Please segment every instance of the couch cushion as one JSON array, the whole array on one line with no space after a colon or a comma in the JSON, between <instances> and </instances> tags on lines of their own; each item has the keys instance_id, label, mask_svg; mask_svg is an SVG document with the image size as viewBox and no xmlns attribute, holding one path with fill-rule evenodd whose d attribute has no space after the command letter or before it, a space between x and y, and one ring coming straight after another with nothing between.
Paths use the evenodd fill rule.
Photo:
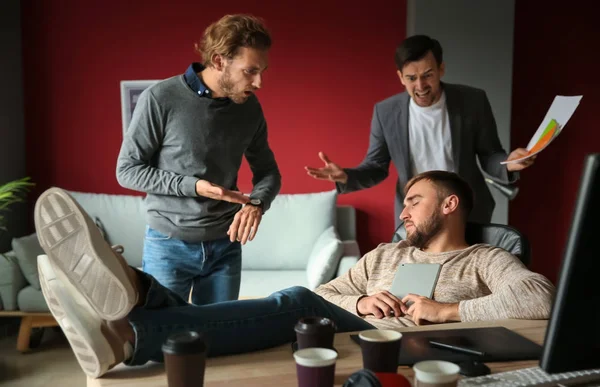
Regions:
<instances>
[{"instance_id":1,"label":"couch cushion","mask_svg":"<svg viewBox=\"0 0 600 387\"><path fill-rule=\"evenodd\" d=\"M96 223L101 225L106 234L106 238L110 244L114 245L119 244L125 248L124 256L130 265L137 267L141 266L145 228L145 208L142 196L87 193L75 192L69 192L73 197L86 211Z\"/></svg>"},{"instance_id":2,"label":"couch cushion","mask_svg":"<svg viewBox=\"0 0 600 387\"><path fill-rule=\"evenodd\" d=\"M36 289L31 286L27 286L20 291L18 295L18 302L19 310L25 312L49 312L49 309L41 291L41 290Z\"/></svg>"},{"instance_id":3,"label":"couch cushion","mask_svg":"<svg viewBox=\"0 0 600 387\"><path fill-rule=\"evenodd\" d=\"M17 301L18 292L24 287L28 285L27 281L24 276L19 266L17 258L13 251L11 251L0 255L0 297L2 300L4 310L10 311L18 308Z\"/></svg>"},{"instance_id":4,"label":"couch cushion","mask_svg":"<svg viewBox=\"0 0 600 387\"><path fill-rule=\"evenodd\" d=\"M37 256L44 253L44 252L40 245L36 233L19 238L13 238L12 243L12 248L17 258L17 260L23 274L31 286L40 291L41 289L37 267Z\"/></svg>"},{"instance_id":5,"label":"couch cushion","mask_svg":"<svg viewBox=\"0 0 600 387\"><path fill-rule=\"evenodd\" d=\"M241 275L240 298L249 297L265 297L277 291L295 286L303 286L308 288L308 285L305 270L281 270L277 271L273 270L243 270Z\"/></svg>"},{"instance_id":6,"label":"couch cushion","mask_svg":"<svg viewBox=\"0 0 600 387\"><path fill-rule=\"evenodd\" d=\"M338 264L343 252L343 245L334 227L330 226L319 237L315 243L309 258L306 271L309 288L313 290L318 286L332 279L336 271Z\"/></svg>"},{"instance_id":7,"label":"couch cushion","mask_svg":"<svg viewBox=\"0 0 600 387\"><path fill-rule=\"evenodd\" d=\"M337 191L328 191L319 193L299 194L281 194L276 197L270 208L263 217L255 238L242 247L242 268L254 270L295 270L306 269L308 258L317 239L328 227L335 225Z\"/></svg>"}]
</instances>

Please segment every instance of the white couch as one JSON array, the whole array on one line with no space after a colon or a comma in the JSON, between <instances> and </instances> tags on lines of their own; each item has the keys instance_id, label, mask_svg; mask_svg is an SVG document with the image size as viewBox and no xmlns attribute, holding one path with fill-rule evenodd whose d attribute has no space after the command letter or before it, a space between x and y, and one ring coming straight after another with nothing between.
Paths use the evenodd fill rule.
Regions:
<instances>
[{"instance_id":1,"label":"white couch","mask_svg":"<svg viewBox=\"0 0 600 387\"><path fill-rule=\"evenodd\" d=\"M256 238L242 247L242 269L241 298L265 296L277 290L298 285L313 289L317 286L348 270L360 257L356 237L354 208L349 206L337 206L335 190L321 193L279 195L263 218ZM125 247L124 255L131 266L141 267L145 225L145 213L143 196L117 195L70 192L73 196L105 232L107 240L112 244L119 244ZM26 312L43 312L48 310L40 290L36 261L38 255L43 253L35 235L13 239L13 251L6 254L9 259L0 259L0 300L5 310L20 310Z\"/></svg>"}]
</instances>

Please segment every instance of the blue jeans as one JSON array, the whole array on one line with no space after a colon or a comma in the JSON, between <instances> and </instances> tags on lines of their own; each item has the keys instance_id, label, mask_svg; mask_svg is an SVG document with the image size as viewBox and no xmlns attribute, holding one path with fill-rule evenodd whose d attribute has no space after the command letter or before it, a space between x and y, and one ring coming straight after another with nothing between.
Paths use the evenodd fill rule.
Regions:
<instances>
[{"instance_id":1,"label":"blue jeans","mask_svg":"<svg viewBox=\"0 0 600 387\"><path fill-rule=\"evenodd\" d=\"M295 338L294 326L301 317L310 316L327 317L336 323L338 332L349 332L375 328L359 317L325 300L308 289L301 287L293 287L277 292L265 298L224 302L206 305L191 305L174 293L162 286L151 276L138 271L143 286L147 291L144 306L134 308L127 317L135 332L134 355L124 363L131 365L140 365L150 361L163 362L162 345L170 334L191 330L203 333L208 347L208 356L215 356L245 353L293 342Z\"/></svg>"},{"instance_id":2,"label":"blue jeans","mask_svg":"<svg viewBox=\"0 0 600 387\"><path fill-rule=\"evenodd\" d=\"M142 265L143 271L150 274L166 287L187 301L192 288L191 303L201 305L238 299L241 277L241 246L239 242L231 242L228 238L196 243L190 243L167 236L147 226L145 238Z\"/></svg>"}]
</instances>

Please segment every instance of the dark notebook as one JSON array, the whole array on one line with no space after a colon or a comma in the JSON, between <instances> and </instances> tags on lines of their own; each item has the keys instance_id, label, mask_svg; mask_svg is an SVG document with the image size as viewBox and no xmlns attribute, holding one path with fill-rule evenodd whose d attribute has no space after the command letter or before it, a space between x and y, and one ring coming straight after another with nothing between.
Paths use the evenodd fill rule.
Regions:
<instances>
[{"instance_id":1,"label":"dark notebook","mask_svg":"<svg viewBox=\"0 0 600 387\"><path fill-rule=\"evenodd\" d=\"M449 330L402 332L401 347L397 364L411 366L417 362L425 360L442 360L454 362L460 362L466 360L477 360L485 362L529 360L538 360L541 356L543 347L504 327L492 327L488 328L476 328ZM484 352L485 356L480 356L456 352L451 350L434 347L429 344L429 340L431 340ZM358 335L351 335L351 339L358 344L359 340Z\"/></svg>"}]
</instances>

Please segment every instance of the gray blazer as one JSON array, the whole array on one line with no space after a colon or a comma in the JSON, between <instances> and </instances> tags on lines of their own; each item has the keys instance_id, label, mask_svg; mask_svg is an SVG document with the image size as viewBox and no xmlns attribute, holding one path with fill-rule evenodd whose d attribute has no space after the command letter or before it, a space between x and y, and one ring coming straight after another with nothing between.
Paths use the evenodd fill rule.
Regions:
<instances>
[{"instance_id":1,"label":"gray blazer","mask_svg":"<svg viewBox=\"0 0 600 387\"><path fill-rule=\"evenodd\" d=\"M505 183L514 182L518 177L518 173L508 173L505 166L499 163L507 158L507 154L502 147L498 137L496 123L485 91L467 86L441 83L445 93L451 131L454 164L458 174L470 184L475 196L475 204L469 220L475 222L490 223L495 202L485 182L483 175L476 162L477 157L484 171L496 180ZM339 193L347 193L371 187L383 181L388 175L390 160L397 169L398 179L396 186L395 207L396 228L400 222L398 218L403 208L404 193L403 188L412 176L410 161L408 124L409 120L409 105L410 97L406 91L380 102L375 105L372 121L369 146L366 156L360 165L355 168L344 169L348 176L347 184L335 184Z\"/></svg>"}]
</instances>

